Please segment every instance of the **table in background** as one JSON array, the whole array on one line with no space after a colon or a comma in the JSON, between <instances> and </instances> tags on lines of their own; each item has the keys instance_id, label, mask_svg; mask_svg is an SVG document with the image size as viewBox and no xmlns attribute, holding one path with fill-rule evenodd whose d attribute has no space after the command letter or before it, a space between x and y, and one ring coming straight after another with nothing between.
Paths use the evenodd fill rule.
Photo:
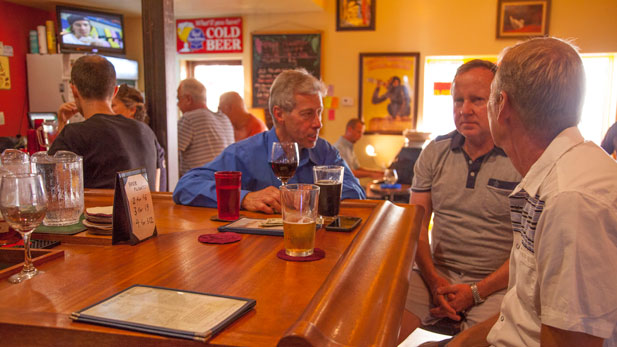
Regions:
<instances>
[{"instance_id":1,"label":"table in background","mask_svg":"<svg viewBox=\"0 0 617 347\"><path fill-rule=\"evenodd\" d=\"M362 224L352 232L331 232L321 229L317 231L315 244L326 251L326 258L313 262L288 262L277 258L276 253L283 248L283 238L274 236L244 235L240 242L226 245L208 245L197 242L198 235L217 232L216 228L225 223L210 221L217 214L215 209L175 205L169 193L152 193L158 236L137 245L110 245L99 242L92 242L84 235L65 238L58 248L64 250L65 257L44 263L38 268L45 272L26 282L16 285L0 281L0 333L5 344L38 345L106 344L193 345L194 341L175 339L70 321L69 314L100 301L134 284L141 284L251 298L257 301L256 308L232 324L208 342L217 345L275 345L285 335L293 334L306 316L318 311L315 307L327 306L328 318L348 313L360 316L336 321L336 330L374 325L376 321L385 320L388 330L370 333L392 341L392 335L397 333L408 281L402 273L410 268L401 265L401 259L413 254L421 212L414 206L397 207L387 202L367 201L343 201L340 214L358 216L363 219ZM397 307L384 315L383 303L359 307L361 313L342 307L333 310L330 306L343 304L321 296L328 283L346 285L326 292L347 291L345 298L376 293L354 293L353 286L378 286L384 294L383 302L402 303L400 313ZM112 205L113 190L92 190L85 193L86 207ZM368 267L363 262L378 263L383 262L378 274L360 271L358 267ZM384 259L362 259L362 253L380 252ZM241 211L247 217L268 218L264 214ZM370 241L380 246L371 248ZM405 220L397 213L405 213ZM389 235L399 238L392 241Z\"/></svg>"}]
</instances>

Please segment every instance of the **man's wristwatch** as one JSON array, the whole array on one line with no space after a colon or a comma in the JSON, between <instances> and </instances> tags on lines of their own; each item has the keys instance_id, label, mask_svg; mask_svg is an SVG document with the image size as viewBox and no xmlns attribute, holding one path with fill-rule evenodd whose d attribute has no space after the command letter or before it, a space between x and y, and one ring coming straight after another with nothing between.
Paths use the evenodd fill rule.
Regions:
<instances>
[{"instance_id":1,"label":"man's wristwatch","mask_svg":"<svg viewBox=\"0 0 617 347\"><path fill-rule=\"evenodd\" d=\"M485 300L480 295L477 287L477 283L474 283L470 285L471 290L474 302L474 305L478 305L484 302Z\"/></svg>"}]
</instances>

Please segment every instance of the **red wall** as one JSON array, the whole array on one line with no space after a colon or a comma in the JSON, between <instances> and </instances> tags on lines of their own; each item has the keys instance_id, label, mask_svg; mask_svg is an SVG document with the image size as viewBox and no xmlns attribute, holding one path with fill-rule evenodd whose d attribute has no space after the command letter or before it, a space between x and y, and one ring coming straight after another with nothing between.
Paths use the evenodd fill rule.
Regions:
<instances>
[{"instance_id":1,"label":"red wall","mask_svg":"<svg viewBox=\"0 0 617 347\"><path fill-rule=\"evenodd\" d=\"M11 83L11 90L0 89L0 112L4 112L5 124L0 126L0 136L15 136L19 134L25 135L28 128L27 119L28 106L26 64L26 55L29 51L29 30L36 30L36 25L45 25L45 21L54 19L53 13L46 11L25 6L15 4L0 0L0 40L5 45L13 46L14 55L9 58L9 64Z\"/></svg>"}]
</instances>

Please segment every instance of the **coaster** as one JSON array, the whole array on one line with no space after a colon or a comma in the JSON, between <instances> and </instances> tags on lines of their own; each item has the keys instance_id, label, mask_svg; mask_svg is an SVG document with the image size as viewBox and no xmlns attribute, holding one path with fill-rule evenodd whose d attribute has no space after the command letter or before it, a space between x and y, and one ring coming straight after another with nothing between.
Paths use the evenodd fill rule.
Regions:
<instances>
[{"instance_id":1,"label":"coaster","mask_svg":"<svg viewBox=\"0 0 617 347\"><path fill-rule=\"evenodd\" d=\"M277 254L277 257L284 260L290 261L303 262L314 261L319 260L325 257L325 251L319 248L314 248L313 254L308 256L302 257L296 257L290 256L286 254L284 249L280 250Z\"/></svg>"},{"instance_id":2,"label":"coaster","mask_svg":"<svg viewBox=\"0 0 617 347\"><path fill-rule=\"evenodd\" d=\"M226 233L208 234L203 234L198 237L198 241L203 243L214 244L227 244L236 242L240 241L242 237L238 234L233 232L224 232Z\"/></svg>"},{"instance_id":3,"label":"coaster","mask_svg":"<svg viewBox=\"0 0 617 347\"><path fill-rule=\"evenodd\" d=\"M219 219L217 215L215 215L211 217L210 218L211 221L228 222L232 222L244 217L244 215L240 214L238 219L234 220L231 220Z\"/></svg>"}]
</instances>

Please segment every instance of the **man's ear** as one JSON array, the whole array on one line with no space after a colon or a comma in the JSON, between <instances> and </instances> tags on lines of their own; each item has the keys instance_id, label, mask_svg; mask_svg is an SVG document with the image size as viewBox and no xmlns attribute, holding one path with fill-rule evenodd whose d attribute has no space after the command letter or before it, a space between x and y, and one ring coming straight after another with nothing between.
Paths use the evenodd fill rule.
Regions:
<instances>
[{"instance_id":1,"label":"man's ear","mask_svg":"<svg viewBox=\"0 0 617 347\"><path fill-rule=\"evenodd\" d=\"M77 89L74 84L69 84L74 98L76 100L80 98L80 95Z\"/></svg>"},{"instance_id":2,"label":"man's ear","mask_svg":"<svg viewBox=\"0 0 617 347\"><path fill-rule=\"evenodd\" d=\"M284 112L280 106L275 105L272 109L272 113L275 119L277 124L283 122L283 112Z\"/></svg>"},{"instance_id":3,"label":"man's ear","mask_svg":"<svg viewBox=\"0 0 617 347\"><path fill-rule=\"evenodd\" d=\"M116 96L119 90L119 86L117 84L114 89L114 92L112 96L112 99Z\"/></svg>"},{"instance_id":4,"label":"man's ear","mask_svg":"<svg viewBox=\"0 0 617 347\"><path fill-rule=\"evenodd\" d=\"M503 122L509 120L511 113L512 107L509 96L506 92L502 90L500 93L498 101L497 110L498 110L497 115L497 120L501 122Z\"/></svg>"}]
</instances>

